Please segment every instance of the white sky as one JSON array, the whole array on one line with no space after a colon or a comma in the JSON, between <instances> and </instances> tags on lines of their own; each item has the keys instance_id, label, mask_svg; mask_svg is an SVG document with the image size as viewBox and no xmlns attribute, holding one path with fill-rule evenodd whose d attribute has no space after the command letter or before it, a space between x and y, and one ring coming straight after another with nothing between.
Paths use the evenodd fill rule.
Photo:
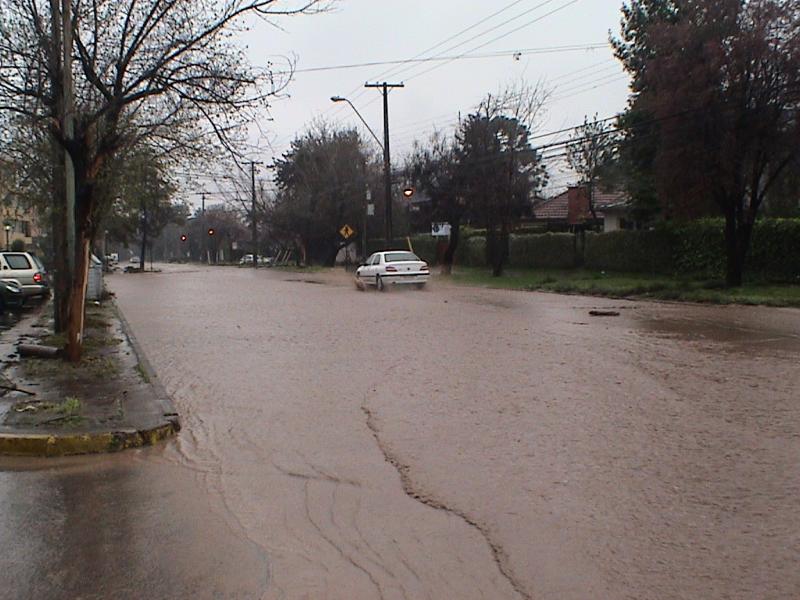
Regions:
<instances>
[{"instance_id":1,"label":"white sky","mask_svg":"<svg viewBox=\"0 0 800 600\"><path fill-rule=\"evenodd\" d=\"M585 115L611 116L625 108L628 80L607 44L609 32L618 33L622 0L499 0L490 3L474 0L337 0L332 11L323 14L277 19L280 29L261 23L245 36L251 61L258 67L273 61L280 68L282 56L295 55L298 72L287 90L288 97L276 100L271 110L272 121L258 123L265 136L254 136L252 158L268 163L287 149L290 141L317 117L348 126L362 126L349 105L331 103L330 96L347 96L375 131L382 139L382 104L379 91L363 89L365 81L405 82L406 87L390 93L390 141L393 165L399 165L415 139L425 139L434 128L450 130L460 114L467 114L487 94L521 79L534 83L541 79L552 92L546 114L537 131L543 133L581 124ZM507 56L311 72L301 70L358 63L470 54L490 54L508 50ZM554 193L572 181L572 175L554 163L548 192ZM601 44L602 48L532 54L524 51ZM211 191L215 186L200 177L190 187ZM540 144L564 139L565 134L535 141ZM262 168L259 177L269 179L272 173ZM516 59L510 54L517 51L524 53ZM442 43L471 26L470 30Z\"/></svg>"}]
</instances>

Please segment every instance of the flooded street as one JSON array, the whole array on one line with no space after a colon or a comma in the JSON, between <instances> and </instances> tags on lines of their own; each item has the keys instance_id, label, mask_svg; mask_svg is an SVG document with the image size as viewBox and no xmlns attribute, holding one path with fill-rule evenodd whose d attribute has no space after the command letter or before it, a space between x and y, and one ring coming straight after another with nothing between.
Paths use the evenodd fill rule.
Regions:
<instances>
[{"instance_id":1,"label":"flooded street","mask_svg":"<svg viewBox=\"0 0 800 600\"><path fill-rule=\"evenodd\" d=\"M269 270L164 265L161 274L113 275L108 281L128 322L181 415L183 431L162 447L110 456L41 461L0 460L0 536L6 549L0 560L0 598L83 598L354 599L782 599L800 596L800 368L800 310L662 304L457 287L435 281L427 291L357 292L345 274L300 274ZM620 317L589 317L591 308L613 308Z\"/></svg>"}]
</instances>

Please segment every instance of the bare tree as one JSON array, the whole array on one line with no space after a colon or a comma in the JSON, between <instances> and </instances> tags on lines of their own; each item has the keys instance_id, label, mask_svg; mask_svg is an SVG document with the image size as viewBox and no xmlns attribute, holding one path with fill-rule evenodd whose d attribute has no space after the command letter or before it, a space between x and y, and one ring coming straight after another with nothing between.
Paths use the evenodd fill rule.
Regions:
<instances>
[{"instance_id":1,"label":"bare tree","mask_svg":"<svg viewBox=\"0 0 800 600\"><path fill-rule=\"evenodd\" d=\"M89 2L73 0L6 0L0 14L0 110L26 116L34 126L47 129L55 142L66 151L68 173L74 170L75 196L75 267L68 294L67 356L70 361L80 360L90 243L96 234L97 182L112 157L122 149L144 140L174 160L215 146L234 150L237 137L289 80L250 66L231 36L236 27L245 25L247 19L306 14L324 9L320 0L303 0L300 4L285 0L96 0ZM63 244L54 253L66 253ZM63 278L63 265L56 275ZM65 212L55 205L57 215ZM55 218L63 226L66 219Z\"/></svg>"},{"instance_id":2,"label":"bare tree","mask_svg":"<svg viewBox=\"0 0 800 600\"><path fill-rule=\"evenodd\" d=\"M599 120L596 113L591 121L586 116L583 125L575 130L567 148L567 160L570 166L580 177L580 183L587 188L590 212L594 221L598 221L594 201L594 192L603 170L616 160L618 153L618 138L613 124L606 120Z\"/></svg>"}]
</instances>

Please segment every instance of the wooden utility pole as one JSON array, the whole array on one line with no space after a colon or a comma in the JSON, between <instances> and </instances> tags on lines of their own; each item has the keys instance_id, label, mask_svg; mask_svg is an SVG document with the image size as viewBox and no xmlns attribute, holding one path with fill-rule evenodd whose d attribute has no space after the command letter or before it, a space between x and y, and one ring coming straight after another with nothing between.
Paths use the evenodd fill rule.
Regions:
<instances>
[{"instance_id":1,"label":"wooden utility pole","mask_svg":"<svg viewBox=\"0 0 800 600\"><path fill-rule=\"evenodd\" d=\"M381 89L383 96L384 118L384 142L383 146L384 154L384 174L385 196L385 233L387 250L392 243L393 238L392 215L392 200L391 161L390 156L389 133L388 96L389 90L393 88L404 88L404 83L394 84L384 83L366 83L365 88L376 88Z\"/></svg>"},{"instance_id":2,"label":"wooden utility pole","mask_svg":"<svg viewBox=\"0 0 800 600\"><path fill-rule=\"evenodd\" d=\"M256 165L260 165L264 163L254 161L250 161L249 163L251 170L251 210L252 246L253 250L252 261L253 267L257 269L258 263L258 237L256 211L255 169Z\"/></svg>"}]
</instances>

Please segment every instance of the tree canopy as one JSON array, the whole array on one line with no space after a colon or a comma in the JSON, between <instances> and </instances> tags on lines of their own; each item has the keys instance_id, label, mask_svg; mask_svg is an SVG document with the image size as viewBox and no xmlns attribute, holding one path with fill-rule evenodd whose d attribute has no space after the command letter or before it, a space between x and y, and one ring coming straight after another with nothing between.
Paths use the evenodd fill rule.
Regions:
<instances>
[{"instance_id":1,"label":"tree canopy","mask_svg":"<svg viewBox=\"0 0 800 600\"><path fill-rule=\"evenodd\" d=\"M374 183L377 175L376 164L356 129L337 130L324 123L316 123L292 142L290 150L275 162L275 181L279 189L270 219L273 227L295 236L308 263L313 261L331 265L344 242L338 231L346 224L358 230L364 218L366 207L365 195L369 184Z\"/></svg>"}]
</instances>

